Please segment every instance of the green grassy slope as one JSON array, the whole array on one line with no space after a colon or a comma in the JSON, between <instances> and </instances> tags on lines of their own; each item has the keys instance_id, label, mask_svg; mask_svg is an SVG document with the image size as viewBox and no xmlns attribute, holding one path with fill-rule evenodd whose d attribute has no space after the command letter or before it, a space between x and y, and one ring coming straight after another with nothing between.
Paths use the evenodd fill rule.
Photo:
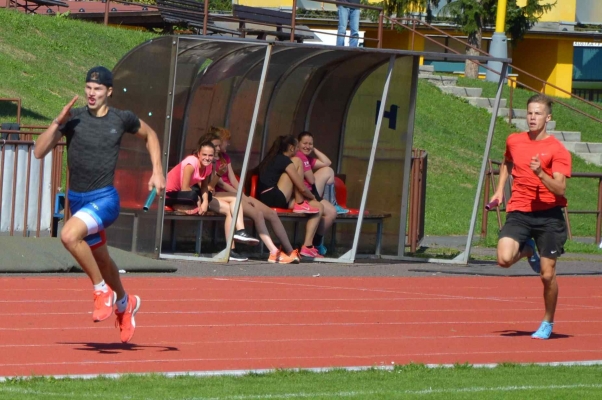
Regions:
<instances>
[{"instance_id":1,"label":"green grassy slope","mask_svg":"<svg viewBox=\"0 0 602 400\"><path fill-rule=\"evenodd\" d=\"M82 95L86 70L100 63L111 69L119 59L132 48L154 36L152 34L109 27L98 24L82 22L60 17L52 17L37 15L27 15L10 10L0 9L0 97L21 97L23 104L23 124L38 124L50 122L74 94ZM7 122L15 114L15 107L0 103L0 119Z\"/></svg>"}]
</instances>

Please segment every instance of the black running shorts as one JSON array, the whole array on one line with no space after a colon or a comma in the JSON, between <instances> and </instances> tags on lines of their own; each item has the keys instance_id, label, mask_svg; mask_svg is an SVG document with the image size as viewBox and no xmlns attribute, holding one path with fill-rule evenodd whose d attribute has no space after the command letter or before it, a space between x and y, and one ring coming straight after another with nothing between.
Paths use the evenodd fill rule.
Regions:
<instances>
[{"instance_id":1,"label":"black running shorts","mask_svg":"<svg viewBox=\"0 0 602 400\"><path fill-rule=\"evenodd\" d=\"M542 211L528 212L513 211L508 213L506 218L506 222L499 234L499 238L509 237L517 241L520 245L521 250L528 239L532 237L536 243L540 256L548 258L556 258L564 253L564 245L567 239L567 231L565 219L561 207L554 207L554 208Z\"/></svg>"},{"instance_id":2,"label":"black running shorts","mask_svg":"<svg viewBox=\"0 0 602 400\"><path fill-rule=\"evenodd\" d=\"M269 207L276 208L288 209L289 207L288 202L285 196L279 188L276 186L260 194L259 200L263 203Z\"/></svg>"}]
</instances>

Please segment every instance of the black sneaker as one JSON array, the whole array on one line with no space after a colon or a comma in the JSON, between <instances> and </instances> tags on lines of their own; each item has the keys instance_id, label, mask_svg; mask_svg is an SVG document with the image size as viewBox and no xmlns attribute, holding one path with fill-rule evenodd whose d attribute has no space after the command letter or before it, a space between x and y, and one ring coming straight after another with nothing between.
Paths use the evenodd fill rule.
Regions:
<instances>
[{"instance_id":1,"label":"black sneaker","mask_svg":"<svg viewBox=\"0 0 602 400\"><path fill-rule=\"evenodd\" d=\"M239 230L234 233L234 239L235 241L251 245L255 245L259 244L259 240L251 236L243 229Z\"/></svg>"},{"instance_id":2,"label":"black sneaker","mask_svg":"<svg viewBox=\"0 0 602 400\"><path fill-rule=\"evenodd\" d=\"M249 259L233 250L231 250L229 259L233 261L246 261Z\"/></svg>"}]
</instances>

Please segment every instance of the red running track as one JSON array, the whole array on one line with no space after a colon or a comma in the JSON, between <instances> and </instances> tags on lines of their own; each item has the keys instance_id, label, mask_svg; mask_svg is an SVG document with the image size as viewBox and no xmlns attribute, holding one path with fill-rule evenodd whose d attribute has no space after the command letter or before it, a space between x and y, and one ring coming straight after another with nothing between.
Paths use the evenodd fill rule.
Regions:
<instances>
[{"instance_id":1,"label":"red running track","mask_svg":"<svg viewBox=\"0 0 602 400\"><path fill-rule=\"evenodd\" d=\"M531 340L530 335L538 326L543 314L542 286L538 278L480 277L380 278L278 278L252 277L228 278L147 278L125 277L124 282L130 293L141 295L142 303L132 344L122 345L112 319L94 325L91 318L92 300L91 286L87 278L42 278L20 277L0 279L0 376L54 375L236 370L257 369L368 366L403 364L411 362L435 364L459 363L542 362L602 360L602 308L600 304L602 277L559 277L561 294L553 339L546 341Z\"/></svg>"}]
</instances>

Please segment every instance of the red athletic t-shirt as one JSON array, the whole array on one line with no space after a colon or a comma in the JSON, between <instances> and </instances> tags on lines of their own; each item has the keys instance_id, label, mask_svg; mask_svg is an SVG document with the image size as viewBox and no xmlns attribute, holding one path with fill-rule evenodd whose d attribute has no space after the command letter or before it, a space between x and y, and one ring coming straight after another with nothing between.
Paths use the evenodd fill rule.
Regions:
<instances>
[{"instance_id":1,"label":"red athletic t-shirt","mask_svg":"<svg viewBox=\"0 0 602 400\"><path fill-rule=\"evenodd\" d=\"M544 172L551 176L556 172L560 173L570 179L571 173L571 156L569 152L553 135L541 140L531 140L527 132L511 134L507 139L505 157L507 161L513 163L512 173L513 181L511 198L507 205L507 211L519 211L526 212L546 210L557 206L564 207L568 204L565 196L557 196L550 192L531 169L530 164L532 157L538 155Z\"/></svg>"}]
</instances>

